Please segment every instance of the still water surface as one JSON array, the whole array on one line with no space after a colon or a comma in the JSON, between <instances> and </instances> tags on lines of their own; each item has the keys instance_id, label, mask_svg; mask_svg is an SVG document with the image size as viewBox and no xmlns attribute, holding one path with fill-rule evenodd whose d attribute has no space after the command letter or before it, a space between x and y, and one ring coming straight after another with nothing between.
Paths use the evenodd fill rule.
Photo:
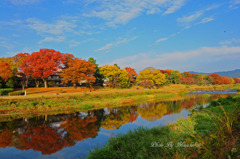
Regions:
<instances>
[{"instance_id":1,"label":"still water surface","mask_svg":"<svg viewBox=\"0 0 240 159\"><path fill-rule=\"evenodd\" d=\"M0 159L18 159L53 158L84 158L88 155L90 150L93 150L96 146L100 147L107 143L109 138L118 134L123 134L139 127L145 127L150 128L156 126L161 126L175 122L178 118L185 117L185 118L190 114L189 109L192 109L197 106L202 105L207 105L211 99L215 99L219 97L219 95L208 96L200 95L188 95L183 100L149 103L143 103L136 106L127 106L115 108L108 108L83 112L78 112L67 114L47 115L29 118L23 118L6 121L0 121Z\"/></svg>"}]
</instances>

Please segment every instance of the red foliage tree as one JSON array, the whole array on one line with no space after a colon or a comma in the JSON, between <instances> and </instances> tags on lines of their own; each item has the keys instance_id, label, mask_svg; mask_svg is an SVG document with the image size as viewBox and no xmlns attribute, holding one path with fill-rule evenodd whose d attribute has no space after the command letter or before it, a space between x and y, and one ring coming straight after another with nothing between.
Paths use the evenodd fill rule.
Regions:
<instances>
[{"instance_id":1,"label":"red foliage tree","mask_svg":"<svg viewBox=\"0 0 240 159\"><path fill-rule=\"evenodd\" d=\"M215 84L221 84L222 83L222 79L221 76L220 76L217 74L210 74L209 76L213 78L212 83Z\"/></svg>"},{"instance_id":2,"label":"red foliage tree","mask_svg":"<svg viewBox=\"0 0 240 159\"><path fill-rule=\"evenodd\" d=\"M233 78L234 82L234 83L239 84L240 83L240 79L238 78Z\"/></svg>"},{"instance_id":3,"label":"red foliage tree","mask_svg":"<svg viewBox=\"0 0 240 159\"><path fill-rule=\"evenodd\" d=\"M34 78L42 78L44 82L45 87L47 87L47 78L51 75L57 72L61 67L65 59L65 55L59 52L52 49L40 49L40 51L39 52L35 52L25 58L20 66L20 68L27 76L31 76Z\"/></svg>"},{"instance_id":4,"label":"red foliage tree","mask_svg":"<svg viewBox=\"0 0 240 159\"><path fill-rule=\"evenodd\" d=\"M189 78L193 77L194 74L192 73L187 72L183 72L185 78L186 77L191 77Z\"/></svg>"},{"instance_id":5,"label":"red foliage tree","mask_svg":"<svg viewBox=\"0 0 240 159\"><path fill-rule=\"evenodd\" d=\"M12 76L12 72L10 67L8 63L4 62L1 62L0 65L0 76L5 82Z\"/></svg>"},{"instance_id":6,"label":"red foliage tree","mask_svg":"<svg viewBox=\"0 0 240 159\"><path fill-rule=\"evenodd\" d=\"M14 60L17 70L18 68L27 56L29 56L29 54L27 53L18 53L18 54L14 56Z\"/></svg>"},{"instance_id":7,"label":"red foliage tree","mask_svg":"<svg viewBox=\"0 0 240 159\"><path fill-rule=\"evenodd\" d=\"M170 75L171 73L171 71L169 70L160 70L163 74L167 74Z\"/></svg>"},{"instance_id":8,"label":"red foliage tree","mask_svg":"<svg viewBox=\"0 0 240 159\"><path fill-rule=\"evenodd\" d=\"M128 72L129 80L130 83L134 83L135 82L135 78L137 74L135 70L136 69L134 69L130 67L125 67L125 70Z\"/></svg>"}]
</instances>

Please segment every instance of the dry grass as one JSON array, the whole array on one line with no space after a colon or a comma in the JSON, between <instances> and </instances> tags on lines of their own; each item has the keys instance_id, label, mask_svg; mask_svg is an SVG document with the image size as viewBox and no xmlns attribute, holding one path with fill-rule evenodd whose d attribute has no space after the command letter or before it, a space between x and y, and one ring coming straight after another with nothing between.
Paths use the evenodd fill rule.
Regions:
<instances>
[{"instance_id":1,"label":"dry grass","mask_svg":"<svg viewBox=\"0 0 240 159\"><path fill-rule=\"evenodd\" d=\"M90 92L89 88L85 87L79 87L75 88L71 87L52 87L48 88L27 88L27 96L4 96L0 97L0 99L28 99L44 97L50 98L55 97L58 95L58 97L62 97L74 95L82 95L87 92ZM202 86L194 85L188 86L180 84L171 84L173 85L165 86L161 87L157 89L152 89L147 91L158 91L162 93L173 93L177 94L183 92L189 92L199 90L213 90L218 89L216 90L221 90L225 88L231 87L231 85L224 85L206 86ZM134 86L134 87L127 89L116 89L110 88L92 89L92 90L91 94L95 95L99 95L107 93L114 94L118 92L125 93L123 92L134 93L143 91L147 90L143 88L138 86Z\"/></svg>"}]
</instances>

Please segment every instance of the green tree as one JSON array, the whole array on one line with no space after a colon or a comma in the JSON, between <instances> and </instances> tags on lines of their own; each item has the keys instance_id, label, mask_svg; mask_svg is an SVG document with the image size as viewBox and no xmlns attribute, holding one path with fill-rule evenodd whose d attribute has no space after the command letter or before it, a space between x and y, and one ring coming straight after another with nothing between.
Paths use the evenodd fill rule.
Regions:
<instances>
[{"instance_id":1,"label":"green tree","mask_svg":"<svg viewBox=\"0 0 240 159\"><path fill-rule=\"evenodd\" d=\"M96 73L95 71L94 76L96 78L96 82L93 84L96 86L103 86L103 82L105 82L103 80L104 76L100 73L99 66L99 64L96 64L96 60L92 57L91 57L87 60L90 62L95 64Z\"/></svg>"},{"instance_id":2,"label":"green tree","mask_svg":"<svg viewBox=\"0 0 240 159\"><path fill-rule=\"evenodd\" d=\"M12 78L8 80L6 84L7 87L10 88L14 88L14 80Z\"/></svg>"},{"instance_id":3,"label":"green tree","mask_svg":"<svg viewBox=\"0 0 240 159\"><path fill-rule=\"evenodd\" d=\"M113 65L115 66L119 69L121 68L116 64Z\"/></svg>"},{"instance_id":4,"label":"green tree","mask_svg":"<svg viewBox=\"0 0 240 159\"><path fill-rule=\"evenodd\" d=\"M178 84L180 80L180 73L179 75L178 71L171 71L170 75L167 74L166 77L167 84Z\"/></svg>"}]
</instances>

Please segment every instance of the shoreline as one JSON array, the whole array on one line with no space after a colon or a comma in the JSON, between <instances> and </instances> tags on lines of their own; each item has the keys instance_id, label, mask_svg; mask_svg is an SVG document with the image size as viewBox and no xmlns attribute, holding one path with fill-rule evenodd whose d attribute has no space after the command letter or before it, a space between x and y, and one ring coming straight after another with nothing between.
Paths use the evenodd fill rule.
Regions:
<instances>
[{"instance_id":1,"label":"shoreline","mask_svg":"<svg viewBox=\"0 0 240 159\"><path fill-rule=\"evenodd\" d=\"M12 116L22 114L42 114L48 112L55 112L53 113L68 111L72 112L77 111L84 111L104 108L107 107L116 107L137 104L143 102L149 101L153 101L168 100L172 98L178 99L183 95L193 90L215 90L217 86L192 86L188 88L184 85L171 85L156 89L139 90L131 89L113 89L99 90L92 92L88 92L69 93L61 95L48 95L40 97L30 96L23 97L13 98L10 97L0 98L0 112L3 114L0 114L0 118L3 116ZM220 84L217 89L224 88Z\"/></svg>"}]
</instances>

